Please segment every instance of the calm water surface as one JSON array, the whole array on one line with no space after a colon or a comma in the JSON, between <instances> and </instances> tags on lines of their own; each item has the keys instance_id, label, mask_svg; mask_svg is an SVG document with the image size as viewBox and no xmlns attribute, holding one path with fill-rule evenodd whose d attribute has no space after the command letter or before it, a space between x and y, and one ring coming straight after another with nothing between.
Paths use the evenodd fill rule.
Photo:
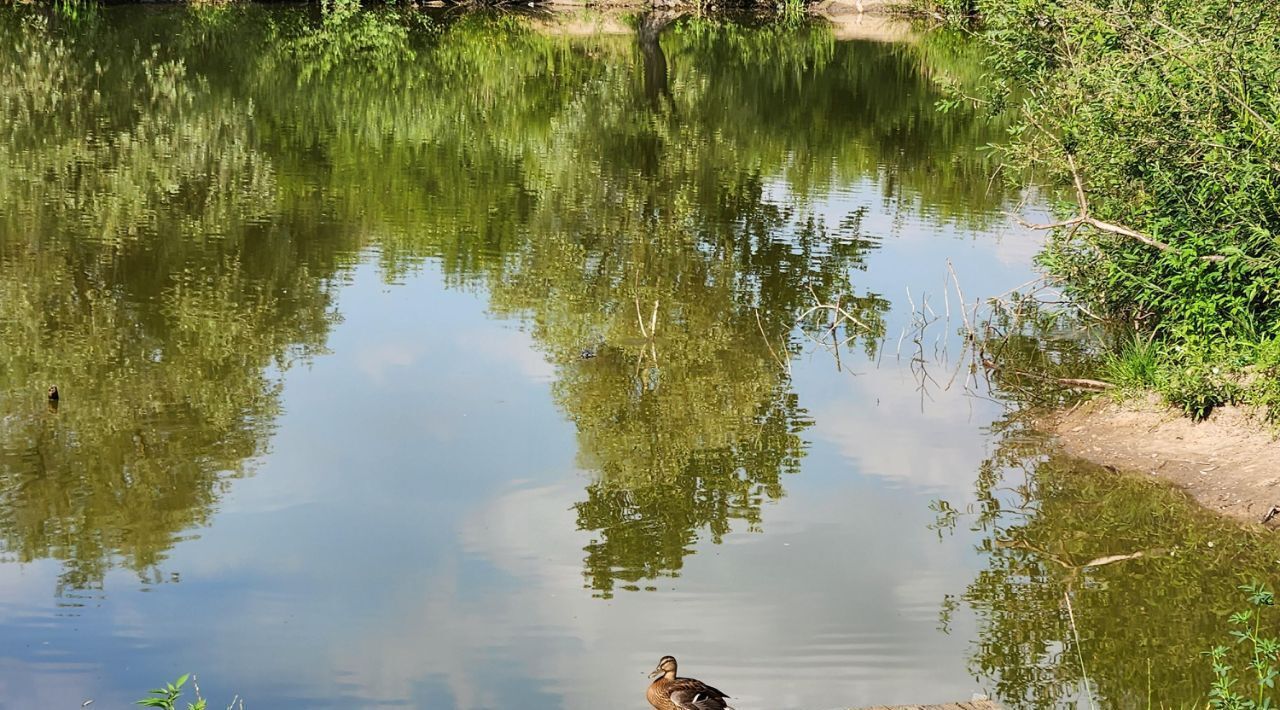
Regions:
<instances>
[{"instance_id":1,"label":"calm water surface","mask_svg":"<svg viewBox=\"0 0 1280 710\"><path fill-rule=\"evenodd\" d=\"M1226 638L1222 617L1243 601L1234 587L1245 575L1266 578L1280 550L1193 511L1177 494L1061 460L1028 434L963 359L957 291L946 282L950 259L969 300L1000 294L1032 278L1036 240L1002 216L1020 200L991 179L980 148L1001 135L1002 124L964 109L935 113L944 86L969 86L982 72L970 48L939 34L900 44L840 41L822 22L777 25L654 15L602 22L617 33L581 33L599 19L369 12L321 16L300 8L113 8L65 19L26 8L0 10L0 708L121 708L155 685L192 670L215 707L239 693L251 708L644 708L645 674L662 653L735 696L740 710L955 700L983 691L1017 707L1081 701L1083 684L1061 594L1071 592L1092 694L1105 706L1193 702L1207 685L1201 651ZM815 301L840 304L852 316L831 334L819 313L795 323ZM1082 571L1093 557L1156 548L1153 557ZM64 396L54 409L43 392L56 382ZM922 336L911 327L921 315L937 319Z\"/></svg>"}]
</instances>

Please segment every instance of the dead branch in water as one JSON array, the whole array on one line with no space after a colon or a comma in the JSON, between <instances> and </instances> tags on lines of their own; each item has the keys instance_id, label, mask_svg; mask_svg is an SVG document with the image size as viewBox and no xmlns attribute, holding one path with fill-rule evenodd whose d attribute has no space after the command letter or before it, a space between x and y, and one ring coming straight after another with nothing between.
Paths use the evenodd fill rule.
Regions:
<instances>
[{"instance_id":1,"label":"dead branch in water","mask_svg":"<svg viewBox=\"0 0 1280 710\"><path fill-rule=\"evenodd\" d=\"M1147 554L1142 551L1138 551L1133 553L1112 555L1101 557L1085 563L1082 567L1099 567L1123 561L1140 558Z\"/></svg>"},{"instance_id":2,"label":"dead branch in water","mask_svg":"<svg viewBox=\"0 0 1280 710\"><path fill-rule=\"evenodd\" d=\"M777 363L786 370L789 377L792 373L790 358L784 360L774 349L763 327L762 320L758 308L752 310L754 310L759 330L770 353Z\"/></svg>"},{"instance_id":3,"label":"dead branch in water","mask_svg":"<svg viewBox=\"0 0 1280 710\"><path fill-rule=\"evenodd\" d=\"M634 300L638 323L641 334L646 342L641 349L641 359L638 364L638 368L642 367L646 358L652 356L654 367L658 367L658 356L656 350L656 326L659 304L659 300L654 301L648 329L646 329L644 319L641 309L639 295Z\"/></svg>"},{"instance_id":4,"label":"dead branch in water","mask_svg":"<svg viewBox=\"0 0 1280 710\"><path fill-rule=\"evenodd\" d=\"M641 334L644 338L649 339L653 338L656 331L656 322L659 305L659 301L655 300L653 306L648 329L646 329L638 295L634 300L638 323Z\"/></svg>"},{"instance_id":5,"label":"dead branch in water","mask_svg":"<svg viewBox=\"0 0 1280 710\"><path fill-rule=\"evenodd\" d=\"M1082 654L1080 638L1076 624L1070 598L1069 590L1063 590L1063 597L1065 602L1071 629L1075 640L1075 645L1080 668L1082 681L1084 688L1084 692L1089 704L1090 710L1094 710L1094 705L1088 677Z\"/></svg>"},{"instance_id":6,"label":"dead branch in water","mask_svg":"<svg viewBox=\"0 0 1280 710\"><path fill-rule=\"evenodd\" d=\"M1000 539L995 542L998 547L1028 551L1040 556L1046 560L1053 562L1070 572L1073 577L1082 571L1126 561L1148 557L1156 557L1167 553L1167 549L1159 548L1136 551L1131 553L1110 555L1093 559L1082 564L1078 564L1030 543L1024 540L1014 539Z\"/></svg>"},{"instance_id":7,"label":"dead branch in water","mask_svg":"<svg viewBox=\"0 0 1280 710\"><path fill-rule=\"evenodd\" d=\"M946 264L960 300L960 310L964 323L965 328L970 338L976 338L976 331L970 321L966 310L967 304L957 275L950 259L948 257ZM975 320L976 318L976 312L977 304L975 304Z\"/></svg>"},{"instance_id":8,"label":"dead branch in water","mask_svg":"<svg viewBox=\"0 0 1280 710\"><path fill-rule=\"evenodd\" d=\"M982 358L982 364L988 371L1003 371L1013 374L1043 381L1052 382L1071 389L1078 389L1096 391L1106 391L1114 388L1115 384L1099 380L1084 378L1062 378L1044 375L1002 366L988 358Z\"/></svg>"},{"instance_id":9,"label":"dead branch in water","mask_svg":"<svg viewBox=\"0 0 1280 710\"><path fill-rule=\"evenodd\" d=\"M1005 213L1024 227L1035 230L1050 230L1069 227L1076 229L1084 224L1102 232L1130 238L1165 252L1174 250L1173 246L1129 228L1097 219L1090 214L1089 208L1082 179L1072 154L1068 153L1067 159L1072 175L1080 210L1077 216L1067 220L1045 224L1030 223L1015 213ZM1221 262L1226 260L1226 256L1218 254L1198 256L1200 260L1208 262Z\"/></svg>"},{"instance_id":10,"label":"dead branch in water","mask_svg":"<svg viewBox=\"0 0 1280 710\"><path fill-rule=\"evenodd\" d=\"M815 305L802 312L796 319L796 324L801 324L813 314L824 311L830 312L830 324L825 324L825 332L819 337L814 337L802 327L801 332L808 339L832 353L835 359L837 371L844 371L841 360L840 350L858 337L857 331L840 341L838 329L845 322L851 323L866 332L871 331L871 327L844 308L842 304L842 297L838 295L834 303L823 303L811 285L808 288ZM846 334L851 329L846 325ZM829 343L824 339L830 337Z\"/></svg>"},{"instance_id":11,"label":"dead branch in water","mask_svg":"<svg viewBox=\"0 0 1280 710\"><path fill-rule=\"evenodd\" d=\"M1099 391L1104 391L1109 390L1115 387L1113 383L1097 380L1085 378L1055 378L1058 383L1069 388Z\"/></svg>"},{"instance_id":12,"label":"dead branch in water","mask_svg":"<svg viewBox=\"0 0 1280 710\"><path fill-rule=\"evenodd\" d=\"M797 322L802 321L810 315L821 310L831 311L833 320L828 332L833 332L843 321L847 320L863 328L869 329L869 326L841 307L839 299L833 304L826 304L821 302L810 284L809 289L815 304L797 317Z\"/></svg>"}]
</instances>

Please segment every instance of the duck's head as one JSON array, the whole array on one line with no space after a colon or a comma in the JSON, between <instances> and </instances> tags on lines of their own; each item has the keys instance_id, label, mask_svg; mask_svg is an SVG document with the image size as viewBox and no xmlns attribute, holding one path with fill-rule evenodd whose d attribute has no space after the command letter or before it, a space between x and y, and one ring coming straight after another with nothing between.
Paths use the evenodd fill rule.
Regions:
<instances>
[{"instance_id":1,"label":"duck's head","mask_svg":"<svg viewBox=\"0 0 1280 710\"><path fill-rule=\"evenodd\" d=\"M656 668L649 676L650 679L655 679L660 677L675 678L677 671L677 660L672 656L668 655L661 658Z\"/></svg>"},{"instance_id":2,"label":"duck's head","mask_svg":"<svg viewBox=\"0 0 1280 710\"><path fill-rule=\"evenodd\" d=\"M59 393L58 389L56 385L53 385L48 388L47 392L48 400L55 401L59 400Z\"/></svg>"}]
</instances>

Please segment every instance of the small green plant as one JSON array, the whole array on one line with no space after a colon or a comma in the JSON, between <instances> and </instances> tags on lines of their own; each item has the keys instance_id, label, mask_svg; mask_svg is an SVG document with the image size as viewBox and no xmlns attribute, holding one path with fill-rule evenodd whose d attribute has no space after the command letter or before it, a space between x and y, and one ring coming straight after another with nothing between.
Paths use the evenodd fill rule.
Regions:
<instances>
[{"instance_id":1,"label":"small green plant","mask_svg":"<svg viewBox=\"0 0 1280 710\"><path fill-rule=\"evenodd\" d=\"M1219 356L1209 354L1190 356L1180 362L1174 361L1166 370L1160 390L1169 403L1181 409L1185 414L1198 421L1207 417L1216 406L1238 403L1241 398L1241 388L1232 368L1223 363Z\"/></svg>"},{"instance_id":2,"label":"small green plant","mask_svg":"<svg viewBox=\"0 0 1280 710\"><path fill-rule=\"evenodd\" d=\"M1230 634L1249 656L1245 672L1252 671L1254 681L1243 683L1236 675L1236 669L1229 663L1230 647L1219 645L1207 653L1211 660L1215 679L1209 691L1209 707L1221 710L1263 710L1277 707L1272 698L1279 673L1276 668L1277 656L1280 651L1280 639L1261 634L1261 613L1264 608L1275 606L1274 594L1262 585L1256 583L1239 587L1247 594L1252 607L1229 616L1229 623L1234 627Z\"/></svg>"},{"instance_id":3,"label":"small green plant","mask_svg":"<svg viewBox=\"0 0 1280 710\"><path fill-rule=\"evenodd\" d=\"M1123 390L1142 390L1158 388L1161 362L1158 349L1151 338L1132 333L1126 338L1122 339L1115 349L1107 354L1104 363L1105 379Z\"/></svg>"},{"instance_id":4,"label":"small green plant","mask_svg":"<svg viewBox=\"0 0 1280 710\"><path fill-rule=\"evenodd\" d=\"M164 710L176 710L178 701L183 692L182 688L190 677L190 674L183 674L175 682L167 684L162 688L152 689L149 693L149 697L136 701L138 705L146 707L157 708ZM197 686L197 697L194 703L187 703L186 710L206 710L206 701L199 697L199 691Z\"/></svg>"},{"instance_id":5,"label":"small green plant","mask_svg":"<svg viewBox=\"0 0 1280 710\"><path fill-rule=\"evenodd\" d=\"M1280 338L1271 338L1260 342L1255 352L1252 371L1247 375L1246 399L1249 403L1259 407L1265 412L1273 424L1280 423Z\"/></svg>"}]
</instances>

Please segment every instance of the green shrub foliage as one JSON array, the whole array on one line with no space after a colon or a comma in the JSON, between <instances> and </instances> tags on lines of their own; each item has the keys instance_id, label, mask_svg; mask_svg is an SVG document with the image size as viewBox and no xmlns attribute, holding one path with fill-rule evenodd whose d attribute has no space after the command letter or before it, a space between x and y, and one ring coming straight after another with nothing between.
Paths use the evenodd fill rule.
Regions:
<instances>
[{"instance_id":1,"label":"green shrub foliage","mask_svg":"<svg viewBox=\"0 0 1280 710\"><path fill-rule=\"evenodd\" d=\"M1011 163L1066 187L1060 216L1066 223L1054 230L1040 261L1090 313L1154 343L1166 395L1196 416L1232 398L1274 400L1260 388L1263 378L1251 376L1280 333L1280 266L1277 238L1280 228L1280 27L1280 4L1261 0L977 0L959 14L950 2L938 6L950 16L976 17L979 33L993 49L990 62L998 99L1019 98L1020 120L1004 150ZM1122 350L1132 335L1117 342Z\"/></svg>"}]
</instances>

